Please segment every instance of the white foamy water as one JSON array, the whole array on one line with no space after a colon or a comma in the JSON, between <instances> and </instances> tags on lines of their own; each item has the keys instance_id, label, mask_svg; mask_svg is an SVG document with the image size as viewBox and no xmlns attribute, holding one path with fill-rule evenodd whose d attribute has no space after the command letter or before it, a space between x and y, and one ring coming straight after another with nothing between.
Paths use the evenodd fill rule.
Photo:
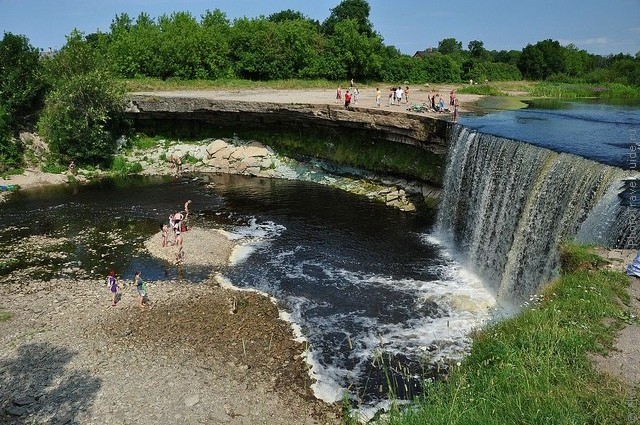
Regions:
<instances>
[{"instance_id":1,"label":"white foamy water","mask_svg":"<svg viewBox=\"0 0 640 425\"><path fill-rule=\"evenodd\" d=\"M272 223L258 224L253 219L247 227L233 230L240 242L233 265L247 262L252 255L259 251L270 254L262 265L268 271L279 270L275 278L267 278L260 273L253 277L253 284L276 297L281 310L280 317L292 324L296 338L310 343L305 359L310 366L310 375L315 381L312 388L316 397L330 403L343 399L345 389L355 382L362 381L373 359L382 353L434 364L460 360L470 349L469 332L481 326L491 316L496 300L485 288L477 277L452 261L430 265L424 270L427 275L437 275L438 279L401 278L335 266L322 257L302 258L306 248L301 246L282 250L273 250L272 243L283 234L284 227ZM348 294L354 291L360 294L389 294L388 298L376 298L359 306L361 296L354 294L353 304L347 299L331 299L338 291ZM282 282L297 282L296 288L303 285L308 290L295 294L289 291ZM431 235L418 235L425 245L438 245L439 241ZM379 303L380 314L368 310L372 303ZM450 254L440 246L442 257L451 258ZM384 400L380 400L367 408L377 409ZM337 308L335 303L346 302L345 306Z\"/></svg>"}]
</instances>

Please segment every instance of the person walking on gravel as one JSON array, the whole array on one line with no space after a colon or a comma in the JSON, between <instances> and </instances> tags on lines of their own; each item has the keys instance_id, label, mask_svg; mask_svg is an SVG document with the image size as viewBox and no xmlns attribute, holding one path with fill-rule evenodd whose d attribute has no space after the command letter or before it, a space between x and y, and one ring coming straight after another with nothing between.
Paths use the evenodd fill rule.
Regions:
<instances>
[{"instance_id":1,"label":"person walking on gravel","mask_svg":"<svg viewBox=\"0 0 640 425\"><path fill-rule=\"evenodd\" d=\"M147 286L145 282L141 278L141 271L136 271L134 275L134 279L133 283L136 288L138 295L138 306L143 308L147 305L144 302L147 293Z\"/></svg>"},{"instance_id":2,"label":"person walking on gravel","mask_svg":"<svg viewBox=\"0 0 640 425\"><path fill-rule=\"evenodd\" d=\"M115 276L115 272L112 270L107 277L107 285L112 296L112 302L111 307L115 307L117 303L118 289L117 284L117 280Z\"/></svg>"}]
</instances>

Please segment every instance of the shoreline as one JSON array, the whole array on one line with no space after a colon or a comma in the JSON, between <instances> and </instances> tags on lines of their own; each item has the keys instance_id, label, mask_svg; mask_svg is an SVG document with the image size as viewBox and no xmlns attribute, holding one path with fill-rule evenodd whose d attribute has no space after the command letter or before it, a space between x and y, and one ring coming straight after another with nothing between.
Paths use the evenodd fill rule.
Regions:
<instances>
[{"instance_id":1,"label":"shoreline","mask_svg":"<svg viewBox=\"0 0 640 425\"><path fill-rule=\"evenodd\" d=\"M80 272L77 277L56 278L46 281L21 278L20 272L0 284L0 311L10 312L14 317L0 323L0 381L5 389L0 395L0 423L44 422L65 423L122 422L144 424L185 422L206 423L339 424L341 415L338 404L327 404L316 398L311 389L312 380L306 360L306 345L290 321L286 321L273 299L265 294L224 285L214 273L203 285L171 280L149 281L150 308L137 308L137 294L130 279L121 282L121 297L116 307L111 307L110 295L102 277L89 277ZM197 228L185 232L185 263L181 266L206 265L214 270L227 264L236 243L214 229ZM160 231L145 240L145 249L158 258L171 259L173 247L160 248ZM145 406L140 412L135 406Z\"/></svg>"}]
</instances>

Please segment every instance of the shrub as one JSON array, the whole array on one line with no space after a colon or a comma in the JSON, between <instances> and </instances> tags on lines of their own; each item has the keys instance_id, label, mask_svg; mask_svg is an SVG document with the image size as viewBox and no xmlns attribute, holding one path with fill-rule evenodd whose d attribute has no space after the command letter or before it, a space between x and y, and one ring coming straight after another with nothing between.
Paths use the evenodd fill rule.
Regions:
<instances>
[{"instance_id":1,"label":"shrub","mask_svg":"<svg viewBox=\"0 0 640 425\"><path fill-rule=\"evenodd\" d=\"M109 164L117 146L117 141L120 136L128 131L128 123L124 116L124 88L110 79L107 75L100 71L93 71L86 74L76 75L61 83L47 98L46 105L38 124L39 131L49 142L51 150L60 156L63 161L75 160L78 165L95 164Z\"/></svg>"},{"instance_id":2,"label":"shrub","mask_svg":"<svg viewBox=\"0 0 640 425\"><path fill-rule=\"evenodd\" d=\"M19 168L22 164L22 146L14 141L11 136L10 125L10 115L0 104L0 173L4 173L14 169Z\"/></svg>"},{"instance_id":3,"label":"shrub","mask_svg":"<svg viewBox=\"0 0 640 425\"><path fill-rule=\"evenodd\" d=\"M142 171L143 169L142 165L138 162L132 163L128 161L125 157L121 156L116 156L113 160L110 170L111 173L117 175L125 175L138 173Z\"/></svg>"}]
</instances>

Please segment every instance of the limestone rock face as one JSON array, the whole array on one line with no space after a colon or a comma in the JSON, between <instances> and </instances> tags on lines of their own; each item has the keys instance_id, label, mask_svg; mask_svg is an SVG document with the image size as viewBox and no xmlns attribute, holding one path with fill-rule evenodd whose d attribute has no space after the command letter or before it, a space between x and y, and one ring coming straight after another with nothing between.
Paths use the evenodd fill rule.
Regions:
<instances>
[{"instance_id":1,"label":"limestone rock face","mask_svg":"<svg viewBox=\"0 0 640 425\"><path fill-rule=\"evenodd\" d=\"M203 97L183 97L166 94L129 94L130 107L125 111L128 116L138 121L151 120L184 120L190 122L197 121L206 123L216 127L225 127L271 129L281 128L312 131L320 129L338 132L342 129L360 130L373 139L417 145L432 153L445 154L447 150L446 141L447 122L432 117L409 113L379 109L353 107L348 110L339 105L326 104L281 103L216 99ZM218 141L214 141L211 145L215 149ZM212 153L212 149L207 150Z\"/></svg>"}]
</instances>

